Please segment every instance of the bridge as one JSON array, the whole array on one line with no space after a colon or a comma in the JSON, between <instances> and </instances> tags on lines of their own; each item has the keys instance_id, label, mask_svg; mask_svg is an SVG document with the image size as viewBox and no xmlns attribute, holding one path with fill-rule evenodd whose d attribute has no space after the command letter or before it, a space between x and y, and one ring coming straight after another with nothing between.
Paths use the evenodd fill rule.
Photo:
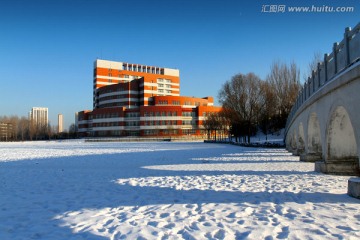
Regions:
<instances>
[{"instance_id":1,"label":"bridge","mask_svg":"<svg viewBox=\"0 0 360 240\"><path fill-rule=\"evenodd\" d=\"M360 150L360 31L360 22L354 29L348 28L345 29L344 37L340 43L334 43L331 54L325 54L323 62L317 64L317 68L305 83L300 92L288 118L285 131L285 141L287 149L294 154L300 156L300 161L315 162L315 171L328 174L349 175L360 176L359 162ZM349 195L360 198L360 182L359 178L353 178L349 179L348 192Z\"/></svg>"}]
</instances>

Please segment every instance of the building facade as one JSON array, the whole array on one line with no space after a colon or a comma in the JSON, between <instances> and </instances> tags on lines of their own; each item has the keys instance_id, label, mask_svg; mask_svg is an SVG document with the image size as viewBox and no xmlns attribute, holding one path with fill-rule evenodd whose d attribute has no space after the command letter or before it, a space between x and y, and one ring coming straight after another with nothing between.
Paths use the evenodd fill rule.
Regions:
<instances>
[{"instance_id":1,"label":"building facade","mask_svg":"<svg viewBox=\"0 0 360 240\"><path fill-rule=\"evenodd\" d=\"M62 133L63 131L63 115L62 114L58 114L58 133Z\"/></svg>"},{"instance_id":2,"label":"building facade","mask_svg":"<svg viewBox=\"0 0 360 240\"><path fill-rule=\"evenodd\" d=\"M207 113L220 111L221 107L215 107L213 97L200 98L180 96L180 84L179 69L162 68L138 64L134 64L101 60L96 60L94 64L93 97L93 111L87 110L78 112L77 127L79 135L84 137L87 136L93 137L100 136L157 136L206 135L202 126L202 122Z\"/></svg>"},{"instance_id":3,"label":"building facade","mask_svg":"<svg viewBox=\"0 0 360 240\"><path fill-rule=\"evenodd\" d=\"M10 123L1 123L0 121L0 141L8 141L12 140L14 136L13 135L13 125Z\"/></svg>"},{"instance_id":4,"label":"building facade","mask_svg":"<svg viewBox=\"0 0 360 240\"><path fill-rule=\"evenodd\" d=\"M33 107L29 113L29 120L34 123L37 127L47 127L48 125L48 108L42 107Z\"/></svg>"}]
</instances>

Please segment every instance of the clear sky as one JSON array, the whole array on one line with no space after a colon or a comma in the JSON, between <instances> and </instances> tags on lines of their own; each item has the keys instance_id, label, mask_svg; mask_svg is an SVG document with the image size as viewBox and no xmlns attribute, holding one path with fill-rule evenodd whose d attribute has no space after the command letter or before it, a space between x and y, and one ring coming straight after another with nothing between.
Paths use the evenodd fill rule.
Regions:
<instances>
[{"instance_id":1,"label":"clear sky","mask_svg":"<svg viewBox=\"0 0 360 240\"><path fill-rule=\"evenodd\" d=\"M246 0L103 0L1 0L0 5L0 115L11 115L26 116L32 107L48 107L50 121L53 126L57 125L57 114L61 112L64 116L66 130L73 121L75 112L92 108L93 64L96 58L180 69L181 87L181 95L198 97L213 96L217 99L218 92L224 82L230 79L234 74L253 72L263 78L268 74L271 63L275 60L297 63L301 71L305 71L315 52L327 53L331 51L333 43L342 40L345 27L353 27L360 22L360 0ZM295 13L288 10L290 6L313 7L354 7L352 12L331 13L327 12ZM277 8L281 5L286 5L285 12L275 12L271 5Z\"/></svg>"}]
</instances>

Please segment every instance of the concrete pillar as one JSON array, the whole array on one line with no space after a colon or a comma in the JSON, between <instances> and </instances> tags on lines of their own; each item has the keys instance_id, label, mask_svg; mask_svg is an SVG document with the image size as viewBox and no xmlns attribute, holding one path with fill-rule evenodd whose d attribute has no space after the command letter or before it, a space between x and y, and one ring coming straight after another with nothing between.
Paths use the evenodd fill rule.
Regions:
<instances>
[{"instance_id":1,"label":"concrete pillar","mask_svg":"<svg viewBox=\"0 0 360 240\"><path fill-rule=\"evenodd\" d=\"M354 161L339 161L341 160L335 161L319 161L315 162L315 171L327 174L339 175L348 176L355 176L360 174L359 170L359 166L358 159L356 162L354 158Z\"/></svg>"},{"instance_id":2,"label":"concrete pillar","mask_svg":"<svg viewBox=\"0 0 360 240\"><path fill-rule=\"evenodd\" d=\"M316 92L315 91L315 89L316 83L315 85L316 80L315 82L316 77L315 79L316 74L315 76L315 71L312 71L311 81L312 83L312 93Z\"/></svg>"},{"instance_id":3,"label":"concrete pillar","mask_svg":"<svg viewBox=\"0 0 360 240\"><path fill-rule=\"evenodd\" d=\"M322 159L322 158L321 154L317 154L313 153L311 154L308 153L300 155L300 161L307 162L314 162L321 161Z\"/></svg>"},{"instance_id":4,"label":"concrete pillar","mask_svg":"<svg viewBox=\"0 0 360 240\"><path fill-rule=\"evenodd\" d=\"M334 63L334 75L336 75L338 71L337 56L337 52L338 42L335 42L333 46L333 55L334 61L333 59Z\"/></svg>"},{"instance_id":5,"label":"concrete pillar","mask_svg":"<svg viewBox=\"0 0 360 240\"><path fill-rule=\"evenodd\" d=\"M346 57L346 68L349 64L350 66L350 59L349 42L349 33L351 30L350 26L349 28L348 26L345 30L344 37L344 48L346 52L345 51Z\"/></svg>"},{"instance_id":6,"label":"concrete pillar","mask_svg":"<svg viewBox=\"0 0 360 240\"><path fill-rule=\"evenodd\" d=\"M358 198L360 199L360 178L350 178L348 181L348 192L347 192L349 196L353 197Z\"/></svg>"},{"instance_id":7,"label":"concrete pillar","mask_svg":"<svg viewBox=\"0 0 360 240\"><path fill-rule=\"evenodd\" d=\"M328 81L327 67L328 65L328 54L324 54L324 69L325 73L324 77L325 75L324 83Z\"/></svg>"}]
</instances>

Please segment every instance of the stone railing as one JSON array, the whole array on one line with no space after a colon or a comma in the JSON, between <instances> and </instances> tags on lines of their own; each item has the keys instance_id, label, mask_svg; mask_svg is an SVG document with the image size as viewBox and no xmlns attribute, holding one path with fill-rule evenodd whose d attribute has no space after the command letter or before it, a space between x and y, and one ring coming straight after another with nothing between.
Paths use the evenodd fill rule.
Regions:
<instances>
[{"instance_id":1,"label":"stone railing","mask_svg":"<svg viewBox=\"0 0 360 240\"><path fill-rule=\"evenodd\" d=\"M333 80L338 75L354 64L356 62L360 60L360 23L358 23L352 31L350 27L345 29L344 38L339 44L338 42L334 43L332 53L330 54L325 54L323 62L319 62L315 71L312 71L312 75L307 80L300 91L298 96L290 113L287 120L286 127L286 133L298 109L314 94L321 88L325 85Z\"/></svg>"}]
</instances>

